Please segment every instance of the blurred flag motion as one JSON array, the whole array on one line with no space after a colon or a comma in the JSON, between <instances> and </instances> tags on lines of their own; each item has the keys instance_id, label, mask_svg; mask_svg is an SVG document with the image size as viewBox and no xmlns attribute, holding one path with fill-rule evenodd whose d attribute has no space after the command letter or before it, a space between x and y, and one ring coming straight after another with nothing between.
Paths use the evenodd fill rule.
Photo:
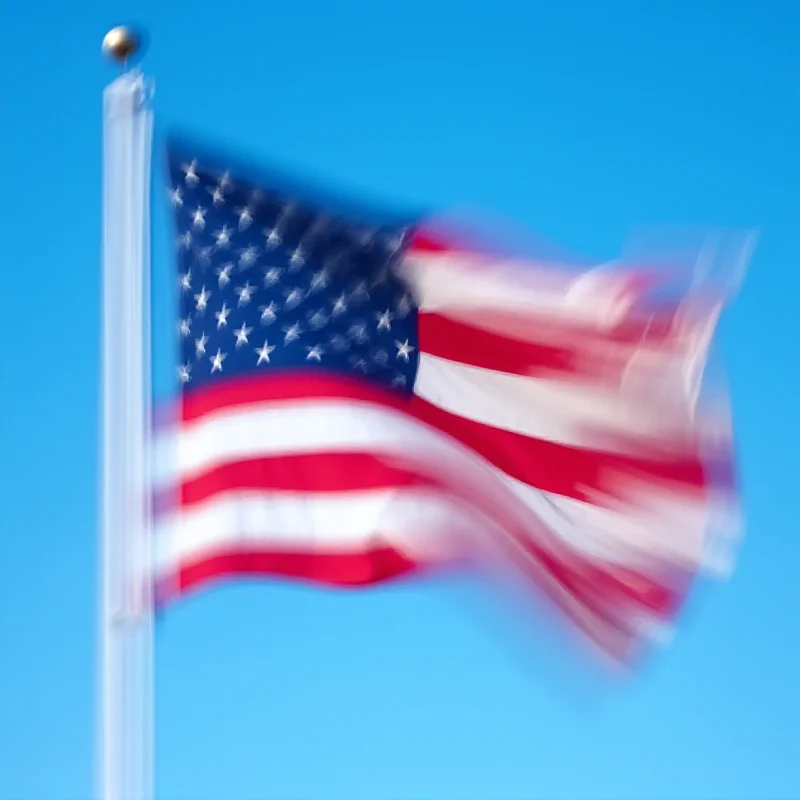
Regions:
<instances>
[{"instance_id":1,"label":"blurred flag motion","mask_svg":"<svg viewBox=\"0 0 800 800\"><path fill-rule=\"evenodd\" d=\"M538 258L434 217L391 216L341 203L198 153L182 142L169 145L169 197L174 214L180 311L180 402L157 436L158 496L155 542L158 599L163 603L216 579L248 575L279 575L335 585L372 584L408 573L456 565L515 576L547 597L584 637L615 659L628 660L669 625L697 574L729 567L736 502L725 392L709 392L703 380L718 317L728 297L723 285L689 280L679 291L669 291L670 270L638 263L580 267Z\"/></svg>"}]
</instances>

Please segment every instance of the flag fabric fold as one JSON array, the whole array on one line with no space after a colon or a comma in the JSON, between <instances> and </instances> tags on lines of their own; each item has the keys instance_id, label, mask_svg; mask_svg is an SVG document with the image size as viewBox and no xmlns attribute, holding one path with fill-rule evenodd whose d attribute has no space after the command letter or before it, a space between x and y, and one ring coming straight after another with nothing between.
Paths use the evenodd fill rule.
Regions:
<instances>
[{"instance_id":1,"label":"flag fabric fold","mask_svg":"<svg viewBox=\"0 0 800 800\"><path fill-rule=\"evenodd\" d=\"M716 523L735 501L728 417L719 403L706 403L702 380L721 306L720 297L687 295L668 302L648 302L656 275L641 269L572 269L476 247L426 218L382 219L333 206L173 144L169 153L169 197L175 218L180 306L180 400L158 438L159 500L155 562L162 602L214 579L245 575L281 575L337 585L370 584L417 571L460 564L491 570L510 569L548 596L588 639L616 658L626 658L672 621L696 574L722 564L728 532Z\"/></svg>"}]
</instances>

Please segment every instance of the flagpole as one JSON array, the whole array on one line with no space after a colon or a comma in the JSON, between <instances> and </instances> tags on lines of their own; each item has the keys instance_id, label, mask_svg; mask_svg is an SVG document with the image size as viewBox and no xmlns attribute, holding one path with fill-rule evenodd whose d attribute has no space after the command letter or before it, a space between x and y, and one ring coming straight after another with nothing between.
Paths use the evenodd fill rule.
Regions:
<instances>
[{"instance_id":1,"label":"flagpole","mask_svg":"<svg viewBox=\"0 0 800 800\"><path fill-rule=\"evenodd\" d=\"M128 65L141 52L141 38L127 27L110 30L103 42L103 53L122 67L122 74L106 87L103 98L103 317L102 400L102 530L100 640L99 796L104 800L151 800L153 793L153 722L152 599L150 562L152 543L150 496L150 385L149 208L152 129L151 88L140 69Z\"/></svg>"}]
</instances>

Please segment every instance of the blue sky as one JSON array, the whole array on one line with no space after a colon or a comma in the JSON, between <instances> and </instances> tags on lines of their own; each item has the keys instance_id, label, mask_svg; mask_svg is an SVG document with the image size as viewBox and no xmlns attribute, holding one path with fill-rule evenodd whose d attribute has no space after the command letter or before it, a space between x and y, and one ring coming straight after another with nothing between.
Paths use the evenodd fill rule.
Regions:
<instances>
[{"instance_id":1,"label":"blue sky","mask_svg":"<svg viewBox=\"0 0 800 800\"><path fill-rule=\"evenodd\" d=\"M6 10L0 35L0 305L4 339L0 367L0 533L0 800L83 800L93 795L101 190L101 91L114 72L100 57L99 44L108 26L132 19L148 26L152 41L145 68L155 77L158 135L176 125L258 157L312 170L393 203L485 207L579 253L601 258L617 255L632 227L652 222L760 228L761 238L743 292L723 321L719 339L733 394L748 528L737 571L727 584L704 587L694 596L675 642L631 682L587 697L564 688L547 666L552 641L535 637L522 658L496 614L475 614L460 583L397 585L364 593L336 593L274 582L210 590L169 611L157 633L158 794L163 800L575 798L795 798L800 796L800 770L792 765L800 739L799 532L796 312L800 298L800 116L798 105L800 6L791 1L554 2L495 0L291 0L227 3L90 0L70 4L33 0ZM171 268L164 207L155 219L154 268L163 277ZM162 280L156 300L163 312L167 288Z\"/></svg>"}]
</instances>

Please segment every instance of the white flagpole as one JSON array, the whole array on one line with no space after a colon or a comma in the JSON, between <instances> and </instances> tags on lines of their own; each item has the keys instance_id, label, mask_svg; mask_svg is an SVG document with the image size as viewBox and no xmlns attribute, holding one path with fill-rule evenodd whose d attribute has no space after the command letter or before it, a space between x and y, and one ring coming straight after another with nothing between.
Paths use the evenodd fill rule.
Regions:
<instances>
[{"instance_id":1,"label":"white flagpole","mask_svg":"<svg viewBox=\"0 0 800 800\"><path fill-rule=\"evenodd\" d=\"M149 218L152 121L149 85L138 68L127 70L128 59L139 50L139 38L126 27L110 31L103 43L104 52L127 68L104 92L103 398L103 412L101 644L101 710L99 726L100 797L104 800L151 800L153 793L152 593L150 579L152 536L150 497L150 371Z\"/></svg>"}]
</instances>

